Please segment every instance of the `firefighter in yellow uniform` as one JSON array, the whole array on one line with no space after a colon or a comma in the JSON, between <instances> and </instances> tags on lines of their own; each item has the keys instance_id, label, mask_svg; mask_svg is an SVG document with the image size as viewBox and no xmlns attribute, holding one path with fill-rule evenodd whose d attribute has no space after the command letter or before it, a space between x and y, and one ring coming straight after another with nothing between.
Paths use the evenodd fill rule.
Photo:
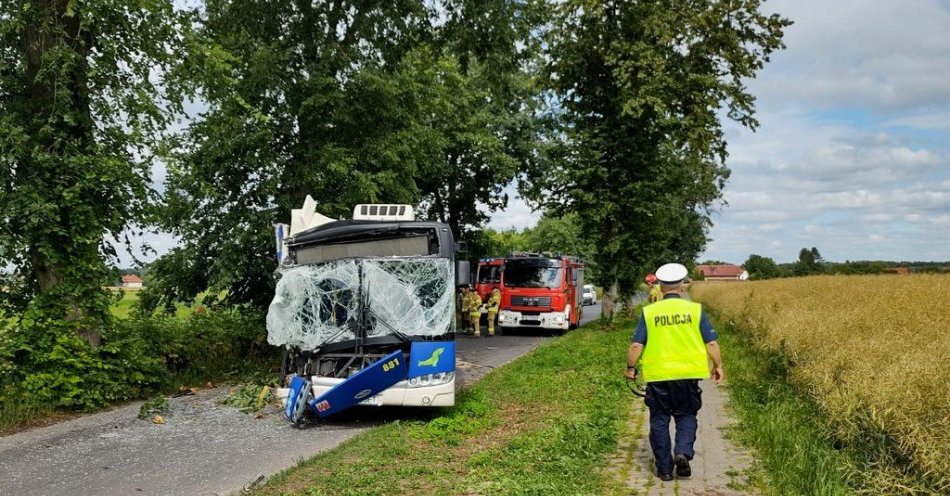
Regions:
<instances>
[{"instance_id":1,"label":"firefighter in yellow uniform","mask_svg":"<svg viewBox=\"0 0 950 496\"><path fill-rule=\"evenodd\" d=\"M468 317L471 330L474 337L480 337L480 322L482 300L476 291L468 290L466 293L463 305L463 311L467 312L466 316Z\"/></svg>"},{"instance_id":2,"label":"firefighter in yellow uniform","mask_svg":"<svg viewBox=\"0 0 950 496\"><path fill-rule=\"evenodd\" d=\"M493 290L487 302L487 316L488 332L489 336L494 336L494 327L495 319L499 310L501 301L501 296L500 289L496 287Z\"/></svg>"},{"instance_id":3,"label":"firefighter in yellow uniform","mask_svg":"<svg viewBox=\"0 0 950 496\"><path fill-rule=\"evenodd\" d=\"M640 372L647 384L645 402L650 412L650 444L654 455L657 475L663 481L673 480L674 466L677 477L686 478L692 476L689 462L693 457L697 426L697 414L702 404L699 380L711 377L718 386L724 377L716 333L701 305L684 298L682 286L688 271L682 264L672 263L660 267L655 274L664 297L658 302L645 306L634 333L628 353L626 377L633 380ZM675 442L671 443L669 425L671 418L675 420ZM710 375L709 360L714 364ZM636 367L639 360L641 369L639 373Z\"/></svg>"},{"instance_id":4,"label":"firefighter in yellow uniform","mask_svg":"<svg viewBox=\"0 0 950 496\"><path fill-rule=\"evenodd\" d=\"M648 274L645 279L649 289L648 294L648 304L651 304L661 300L663 296L662 291L660 286L657 282L657 277L653 274Z\"/></svg>"}]
</instances>

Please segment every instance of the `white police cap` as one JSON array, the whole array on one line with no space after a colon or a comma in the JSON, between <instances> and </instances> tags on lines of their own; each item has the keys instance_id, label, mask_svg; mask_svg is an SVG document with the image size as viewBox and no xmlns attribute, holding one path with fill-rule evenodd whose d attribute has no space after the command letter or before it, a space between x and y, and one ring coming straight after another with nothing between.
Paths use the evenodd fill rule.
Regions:
<instances>
[{"instance_id":1,"label":"white police cap","mask_svg":"<svg viewBox=\"0 0 950 496\"><path fill-rule=\"evenodd\" d=\"M655 274L661 284L673 285L681 282L688 276L688 270L682 264L674 263L668 263L658 268Z\"/></svg>"}]
</instances>

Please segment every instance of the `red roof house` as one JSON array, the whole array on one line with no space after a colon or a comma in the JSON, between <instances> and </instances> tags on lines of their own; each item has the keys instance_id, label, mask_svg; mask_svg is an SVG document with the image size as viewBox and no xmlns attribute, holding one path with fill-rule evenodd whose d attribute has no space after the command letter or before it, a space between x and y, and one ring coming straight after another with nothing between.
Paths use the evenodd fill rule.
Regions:
<instances>
[{"instance_id":1,"label":"red roof house","mask_svg":"<svg viewBox=\"0 0 950 496\"><path fill-rule=\"evenodd\" d=\"M122 288L139 288L143 287L143 282L141 278L136 275L133 274L129 275L124 275L121 277L122 283Z\"/></svg>"},{"instance_id":2,"label":"red roof house","mask_svg":"<svg viewBox=\"0 0 950 496\"><path fill-rule=\"evenodd\" d=\"M741 265L723 264L721 265L698 265L696 269L703 277L706 281L719 280L739 281L748 279L748 274Z\"/></svg>"}]
</instances>

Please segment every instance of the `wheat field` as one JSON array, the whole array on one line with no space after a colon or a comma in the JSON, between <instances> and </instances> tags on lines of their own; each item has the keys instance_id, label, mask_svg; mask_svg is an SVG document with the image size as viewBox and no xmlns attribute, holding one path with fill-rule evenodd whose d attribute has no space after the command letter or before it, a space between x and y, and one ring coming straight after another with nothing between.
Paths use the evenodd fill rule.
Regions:
<instances>
[{"instance_id":1,"label":"wheat field","mask_svg":"<svg viewBox=\"0 0 950 496\"><path fill-rule=\"evenodd\" d=\"M830 420L838 439L845 443L865 444L870 452L885 456L866 465L861 475L871 490L889 494L937 491L941 494L950 494L950 275L885 275L877 276L819 276L738 283L696 283L691 290L694 299L706 305L721 320L751 335L756 346L786 355L791 382L810 395Z\"/></svg>"}]
</instances>

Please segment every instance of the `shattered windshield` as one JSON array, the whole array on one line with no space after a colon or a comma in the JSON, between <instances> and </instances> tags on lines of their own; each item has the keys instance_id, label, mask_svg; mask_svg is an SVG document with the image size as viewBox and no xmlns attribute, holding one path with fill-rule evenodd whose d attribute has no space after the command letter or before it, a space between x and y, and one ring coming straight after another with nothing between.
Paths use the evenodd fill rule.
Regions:
<instances>
[{"instance_id":1,"label":"shattered windshield","mask_svg":"<svg viewBox=\"0 0 950 496\"><path fill-rule=\"evenodd\" d=\"M319 264L299 266L282 270L267 317L268 342L273 345L288 345L305 349L315 349L326 344L356 339L362 333L367 337L390 335L415 336L438 336L450 332L454 316L454 268L448 258L372 258L339 260ZM364 314L367 318L365 329L361 329Z\"/></svg>"},{"instance_id":2,"label":"shattered windshield","mask_svg":"<svg viewBox=\"0 0 950 496\"><path fill-rule=\"evenodd\" d=\"M508 287L537 288L556 288L560 286L563 278L563 269L556 265L557 261L525 259L527 260L514 260L506 262L504 273L504 285Z\"/></svg>"}]
</instances>

